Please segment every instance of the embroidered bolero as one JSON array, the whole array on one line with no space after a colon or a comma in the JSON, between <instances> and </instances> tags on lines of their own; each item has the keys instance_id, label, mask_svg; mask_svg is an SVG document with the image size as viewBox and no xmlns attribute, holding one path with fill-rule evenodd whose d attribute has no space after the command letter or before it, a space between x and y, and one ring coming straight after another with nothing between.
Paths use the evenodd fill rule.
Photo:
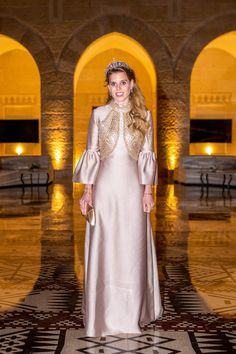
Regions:
<instances>
[{"instance_id":1,"label":"embroidered bolero","mask_svg":"<svg viewBox=\"0 0 236 354\"><path fill-rule=\"evenodd\" d=\"M78 182L86 184L94 184L98 173L101 161L107 159L115 148L120 134L122 134L119 130L119 117L120 113L117 109L113 109L113 105L109 104L104 106L94 109L90 120L88 132L87 146L76 166L73 176L73 182ZM151 112L147 110L147 120L149 127L144 138L139 131L134 132L128 127L129 117L124 111L124 129L123 133L124 139L129 155L135 160L137 160L138 171L140 184L148 184L152 185L157 183L157 163L155 154L153 151L153 128Z\"/></svg>"}]
</instances>

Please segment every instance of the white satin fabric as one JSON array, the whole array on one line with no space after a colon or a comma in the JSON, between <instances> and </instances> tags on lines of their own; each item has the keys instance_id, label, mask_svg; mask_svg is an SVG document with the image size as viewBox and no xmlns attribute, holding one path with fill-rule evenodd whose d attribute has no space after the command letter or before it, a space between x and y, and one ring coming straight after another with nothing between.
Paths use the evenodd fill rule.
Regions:
<instances>
[{"instance_id":1,"label":"white satin fabric","mask_svg":"<svg viewBox=\"0 0 236 354\"><path fill-rule=\"evenodd\" d=\"M107 159L100 161L99 157L98 134L98 120L106 117L110 104L95 109L91 118L88 134L88 142L87 147L76 167L73 178L73 182L80 182L86 184L94 184L94 205L96 216L96 225L92 226L86 223L85 249L85 264L83 310L86 335L94 337L123 333L141 333L140 325L151 322L161 316L162 310L160 297L156 255L150 220L150 215L143 212L142 201L144 184L155 184L157 180L157 167L155 155L153 151L152 134L152 119L149 111L148 117L150 127L145 139L145 143L137 161L129 156L123 137L123 113L121 109L120 118L120 132L117 145Z\"/></svg>"}]
</instances>

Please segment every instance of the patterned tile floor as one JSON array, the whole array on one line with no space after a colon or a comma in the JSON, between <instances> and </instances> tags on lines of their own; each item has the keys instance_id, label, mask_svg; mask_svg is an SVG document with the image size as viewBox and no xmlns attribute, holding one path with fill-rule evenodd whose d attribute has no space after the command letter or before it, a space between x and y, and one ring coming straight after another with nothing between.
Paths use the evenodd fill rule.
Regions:
<instances>
[{"instance_id":1,"label":"patterned tile floor","mask_svg":"<svg viewBox=\"0 0 236 354\"><path fill-rule=\"evenodd\" d=\"M61 353L65 354L82 353L114 353L183 354L202 353L213 354L236 353L236 190L222 192L220 188L210 188L208 192L198 187L189 187L173 184L159 186L157 192L157 208L152 213L152 221L157 251L162 296L165 311L161 319L143 328L142 335L134 335L110 336L98 338L85 338L82 322L81 308L83 273L83 246L85 225L78 208L80 186L72 186L70 182L63 184L55 184L49 187L48 194L44 187L29 189L5 189L0 191L0 354L11 353Z\"/></svg>"}]
</instances>

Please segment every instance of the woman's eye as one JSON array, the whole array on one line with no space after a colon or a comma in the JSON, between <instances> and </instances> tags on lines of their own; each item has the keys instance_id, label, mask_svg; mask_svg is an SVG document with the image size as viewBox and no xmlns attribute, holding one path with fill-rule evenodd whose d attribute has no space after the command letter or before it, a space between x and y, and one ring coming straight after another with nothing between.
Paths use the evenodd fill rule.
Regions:
<instances>
[{"instance_id":1,"label":"woman's eye","mask_svg":"<svg viewBox=\"0 0 236 354\"><path fill-rule=\"evenodd\" d=\"M125 86L127 83L127 81L123 81L121 82L122 86Z\"/></svg>"},{"instance_id":2,"label":"woman's eye","mask_svg":"<svg viewBox=\"0 0 236 354\"><path fill-rule=\"evenodd\" d=\"M111 82L110 85L110 86L115 87L115 82Z\"/></svg>"}]
</instances>

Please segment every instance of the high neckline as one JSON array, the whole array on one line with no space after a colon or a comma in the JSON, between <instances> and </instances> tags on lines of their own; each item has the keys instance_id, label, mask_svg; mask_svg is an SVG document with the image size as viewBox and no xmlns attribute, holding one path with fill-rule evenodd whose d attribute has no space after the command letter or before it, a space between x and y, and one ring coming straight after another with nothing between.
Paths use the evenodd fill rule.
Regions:
<instances>
[{"instance_id":1,"label":"high neckline","mask_svg":"<svg viewBox=\"0 0 236 354\"><path fill-rule=\"evenodd\" d=\"M124 112L129 112L131 109L131 105L130 101L127 105L121 106L118 104L113 100L110 104L112 108L113 109L117 111Z\"/></svg>"}]
</instances>

